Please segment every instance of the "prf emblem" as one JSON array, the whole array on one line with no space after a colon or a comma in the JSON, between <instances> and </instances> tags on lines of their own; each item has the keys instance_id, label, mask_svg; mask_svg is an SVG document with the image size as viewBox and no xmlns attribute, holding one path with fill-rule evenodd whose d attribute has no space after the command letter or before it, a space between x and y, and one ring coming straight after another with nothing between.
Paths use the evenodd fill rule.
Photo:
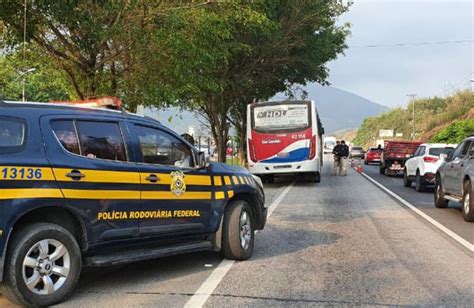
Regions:
<instances>
[{"instance_id":1,"label":"prf emblem","mask_svg":"<svg viewBox=\"0 0 474 308\"><path fill-rule=\"evenodd\" d=\"M185 178L185 174L181 171L175 171L170 174L172 179L171 178L171 183L170 188L172 193L173 193L178 197L185 193L186 189L186 184L184 178Z\"/></svg>"}]
</instances>

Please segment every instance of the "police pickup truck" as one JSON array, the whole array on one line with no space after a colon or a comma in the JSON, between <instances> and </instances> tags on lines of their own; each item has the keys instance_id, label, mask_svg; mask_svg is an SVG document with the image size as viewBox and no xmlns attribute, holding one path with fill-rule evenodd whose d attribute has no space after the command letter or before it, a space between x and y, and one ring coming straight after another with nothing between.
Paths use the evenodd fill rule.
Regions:
<instances>
[{"instance_id":1,"label":"police pickup truck","mask_svg":"<svg viewBox=\"0 0 474 308\"><path fill-rule=\"evenodd\" d=\"M205 162L204 155L175 133L152 119L122 111L97 108L100 104L67 105L61 104L0 102L0 292L14 303L30 306L48 306L64 301L73 291L83 266L108 266L197 251L221 251L226 259L247 260L253 253L255 230L263 229L267 213L261 181L242 168L223 164Z\"/></svg>"}]
</instances>

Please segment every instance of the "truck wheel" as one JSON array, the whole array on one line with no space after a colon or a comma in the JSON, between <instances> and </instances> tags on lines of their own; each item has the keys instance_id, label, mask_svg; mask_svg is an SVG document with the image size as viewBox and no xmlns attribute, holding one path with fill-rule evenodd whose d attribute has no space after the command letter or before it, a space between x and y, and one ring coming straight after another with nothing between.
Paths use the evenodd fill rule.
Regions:
<instances>
[{"instance_id":1,"label":"truck wheel","mask_svg":"<svg viewBox=\"0 0 474 308\"><path fill-rule=\"evenodd\" d=\"M4 296L14 303L26 306L48 306L56 304L64 300L71 295L78 280L81 269L81 251L75 238L69 231L59 225L47 223L35 223L24 227L14 234L7 253L5 266L4 281L2 292Z\"/></svg>"},{"instance_id":2,"label":"truck wheel","mask_svg":"<svg viewBox=\"0 0 474 308\"><path fill-rule=\"evenodd\" d=\"M404 172L403 181L404 187L410 187L412 186L412 182L410 181L408 177L407 171L405 168Z\"/></svg>"},{"instance_id":3,"label":"truck wheel","mask_svg":"<svg viewBox=\"0 0 474 308\"><path fill-rule=\"evenodd\" d=\"M416 176L416 181L415 188L417 192L424 192L425 190L426 185L425 184L423 181L424 181L419 172L420 171L417 171Z\"/></svg>"},{"instance_id":4,"label":"truck wheel","mask_svg":"<svg viewBox=\"0 0 474 308\"><path fill-rule=\"evenodd\" d=\"M442 186L441 179L438 175L436 178L435 187L434 202L436 207L439 208L445 208L448 206L449 200L447 200L444 198L444 194Z\"/></svg>"},{"instance_id":5,"label":"truck wheel","mask_svg":"<svg viewBox=\"0 0 474 308\"><path fill-rule=\"evenodd\" d=\"M225 258L233 260L247 260L252 256L254 244L254 236L255 238L253 217L251 209L248 203L240 199L229 204L225 212L223 228L223 252Z\"/></svg>"},{"instance_id":6,"label":"truck wheel","mask_svg":"<svg viewBox=\"0 0 474 308\"><path fill-rule=\"evenodd\" d=\"M472 194L472 188L471 183L468 179L464 184L464 188L462 212L464 220L467 222L474 222L474 202Z\"/></svg>"}]
</instances>

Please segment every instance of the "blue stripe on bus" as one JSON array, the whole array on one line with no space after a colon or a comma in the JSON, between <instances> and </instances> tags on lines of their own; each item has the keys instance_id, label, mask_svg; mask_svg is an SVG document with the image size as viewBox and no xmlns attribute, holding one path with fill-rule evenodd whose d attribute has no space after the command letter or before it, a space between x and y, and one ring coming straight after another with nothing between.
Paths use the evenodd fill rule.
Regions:
<instances>
[{"instance_id":1,"label":"blue stripe on bus","mask_svg":"<svg viewBox=\"0 0 474 308\"><path fill-rule=\"evenodd\" d=\"M308 160L309 154L309 148L302 148L292 151L290 151L288 157L273 157L273 158L261 161L263 163L283 163L298 162L306 160Z\"/></svg>"}]
</instances>

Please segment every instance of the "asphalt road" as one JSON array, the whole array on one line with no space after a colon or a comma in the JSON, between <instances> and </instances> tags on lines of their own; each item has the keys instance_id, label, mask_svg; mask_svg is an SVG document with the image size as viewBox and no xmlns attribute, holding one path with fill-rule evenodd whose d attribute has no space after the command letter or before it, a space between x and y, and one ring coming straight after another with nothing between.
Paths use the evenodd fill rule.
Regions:
<instances>
[{"instance_id":1,"label":"asphalt road","mask_svg":"<svg viewBox=\"0 0 474 308\"><path fill-rule=\"evenodd\" d=\"M330 177L330 164L326 162L321 183L315 184L289 178L278 179L277 183L266 187L268 204L281 199L270 218L265 229L257 234L254 255L251 260L233 263L218 282L217 287L209 290L211 294L205 303L205 307L240 307L348 305L433 305L474 307L474 255L411 212L363 177L351 170L347 177ZM60 307L183 307L209 278L223 269L220 265L222 258L213 253L199 253L117 267L84 271L74 295ZM0 307L9 307L8 303L0 296ZM283 192L287 192L283 199L279 197Z\"/></svg>"},{"instance_id":2,"label":"asphalt road","mask_svg":"<svg viewBox=\"0 0 474 308\"><path fill-rule=\"evenodd\" d=\"M379 174L379 167L376 165L363 166L363 171L372 178L413 205L429 216L457 234L472 244L474 244L474 223L465 222L462 217L461 208L461 203L450 201L448 208L444 209L436 208L434 204L434 186L428 186L426 192L416 192L414 182L411 188L404 187L402 176L388 176Z\"/></svg>"}]
</instances>

